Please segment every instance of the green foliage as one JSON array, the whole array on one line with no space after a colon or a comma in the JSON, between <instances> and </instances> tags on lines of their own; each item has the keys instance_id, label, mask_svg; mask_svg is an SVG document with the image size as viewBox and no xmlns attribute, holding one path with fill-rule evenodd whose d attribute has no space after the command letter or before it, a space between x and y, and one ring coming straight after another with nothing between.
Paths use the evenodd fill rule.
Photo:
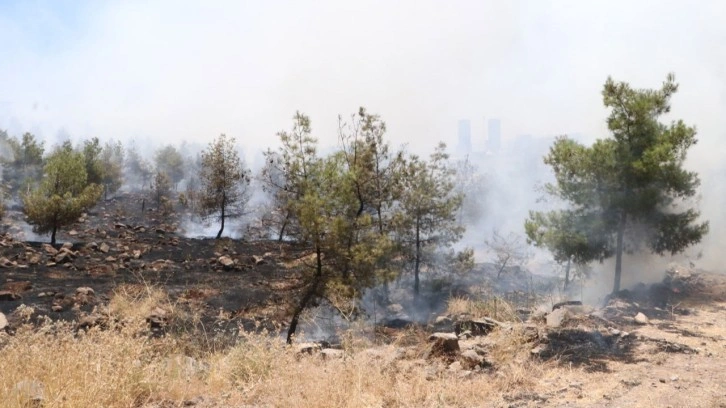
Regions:
<instances>
[{"instance_id":1,"label":"green foliage","mask_svg":"<svg viewBox=\"0 0 726 408\"><path fill-rule=\"evenodd\" d=\"M579 263L616 256L614 291L619 291L622 268L622 252L647 249L658 254L670 253L675 254L700 241L708 230L708 222L697 222L700 213L691 207L699 182L697 174L682 168L688 149L696 143L696 128L687 126L680 120L666 124L659 122L658 118L670 111L670 98L679 88L670 74L659 90L632 89L629 84L608 79L603 88L603 102L611 110L606 123L613 137L597 141L589 148L565 137L557 139L544 161L554 170L556 183L547 186L547 191L553 196L568 204L568 208L547 212L533 212L524 224L530 241L536 245L550 249L558 261L572 259Z\"/></svg>"},{"instance_id":2,"label":"green foliage","mask_svg":"<svg viewBox=\"0 0 726 408\"><path fill-rule=\"evenodd\" d=\"M102 185L104 184L105 172L106 169L102 161L101 154L103 149L98 138L95 137L91 139L83 142L82 152L84 157L85 167L88 182L93 184Z\"/></svg>"},{"instance_id":3,"label":"green foliage","mask_svg":"<svg viewBox=\"0 0 726 408\"><path fill-rule=\"evenodd\" d=\"M156 152L155 157L156 166L157 170L162 171L174 186L175 190L180 181L184 178L184 161L182 156L174 146L169 145Z\"/></svg>"},{"instance_id":4,"label":"green foliage","mask_svg":"<svg viewBox=\"0 0 726 408\"><path fill-rule=\"evenodd\" d=\"M44 168L44 176L39 185L29 193L23 196L24 212L37 233L51 233L51 243L55 244L56 233L58 229L76 221L81 214L97 202L101 193L101 186L94 184L88 184L83 154L72 150L65 146L61 146L50 155Z\"/></svg>"},{"instance_id":5,"label":"green foliage","mask_svg":"<svg viewBox=\"0 0 726 408\"><path fill-rule=\"evenodd\" d=\"M0 131L0 148L2 148L2 153L0 153L0 163L3 167L3 180L7 181L11 194L17 192L24 187L30 188L40 177L42 169L44 148L44 142L36 140L35 136L29 133L25 133L20 141L13 137L11 137L4 131Z\"/></svg>"},{"instance_id":6,"label":"green foliage","mask_svg":"<svg viewBox=\"0 0 726 408\"><path fill-rule=\"evenodd\" d=\"M234 218L243 215L245 207L249 199L248 187L250 182L250 171L246 169L235 148L235 139L222 134L209 145L207 149L201 153L201 172L200 177L201 185L199 210L204 218L215 217L220 221L221 226L216 238L221 238L227 218Z\"/></svg>"},{"instance_id":7,"label":"green foliage","mask_svg":"<svg viewBox=\"0 0 726 408\"><path fill-rule=\"evenodd\" d=\"M165 173L160 170L157 170L154 176L151 186L150 191L152 200L157 204L160 208L167 203L170 202L171 190L171 183L168 177Z\"/></svg>"},{"instance_id":8,"label":"green foliage","mask_svg":"<svg viewBox=\"0 0 726 408\"><path fill-rule=\"evenodd\" d=\"M463 195L455 191L455 169L449 166L445 143L440 143L428 161L423 160L416 156L411 156L403 167L400 177L400 210L394 215L393 222L395 226L396 236L404 255L413 265L414 279L414 294L420 291L420 279L419 274L423 267L433 268L438 265L439 249L448 248L462 237L465 229L457 221L457 214L463 199Z\"/></svg>"},{"instance_id":9,"label":"green foliage","mask_svg":"<svg viewBox=\"0 0 726 408\"><path fill-rule=\"evenodd\" d=\"M133 144L126 152L125 168L129 178L133 180L136 184L140 184L142 191L146 185L150 183L153 172L151 166L138 152L135 146Z\"/></svg>"},{"instance_id":10,"label":"green foliage","mask_svg":"<svg viewBox=\"0 0 726 408\"><path fill-rule=\"evenodd\" d=\"M264 190L271 194L271 217L267 222L278 231L278 239L282 240L286 235L298 237L302 236L294 211L294 203L302 198L309 183L308 178L312 166L317 159L317 139L312 136L309 117L296 111L292 130L288 132L282 131L277 134L282 146L277 152L269 150L264 153L266 163L261 175Z\"/></svg>"},{"instance_id":11,"label":"green foliage","mask_svg":"<svg viewBox=\"0 0 726 408\"><path fill-rule=\"evenodd\" d=\"M115 142L109 141L104 146L101 152L100 161L103 167L103 176L104 194L113 194L122 186L123 182L124 150L120 141Z\"/></svg>"}]
</instances>

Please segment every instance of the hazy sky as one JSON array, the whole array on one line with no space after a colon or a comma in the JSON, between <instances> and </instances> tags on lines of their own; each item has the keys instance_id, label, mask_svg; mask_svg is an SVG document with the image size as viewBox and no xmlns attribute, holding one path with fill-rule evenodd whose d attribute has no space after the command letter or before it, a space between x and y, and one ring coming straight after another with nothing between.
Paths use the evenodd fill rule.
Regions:
<instances>
[{"instance_id":1,"label":"hazy sky","mask_svg":"<svg viewBox=\"0 0 726 408\"><path fill-rule=\"evenodd\" d=\"M726 3L715 1L379 1L117 1L0 0L0 127L16 131L30 129L53 141L60 129L75 137L132 138L160 141L196 140L205 142L224 131L251 148L272 145L276 131L289 128L296 109L310 114L316 134L326 142L334 142L337 114L349 115L362 105L384 117L395 143L432 146L437 139L455 144L458 118L471 118L475 138L483 132L482 117L500 117L505 140L520 134L549 135L576 132L593 138L606 135L600 89L608 74L639 87L657 87L671 70L682 86L674 101L673 114L699 127L701 142L695 151L700 163L716 163L726 130Z\"/></svg>"}]
</instances>

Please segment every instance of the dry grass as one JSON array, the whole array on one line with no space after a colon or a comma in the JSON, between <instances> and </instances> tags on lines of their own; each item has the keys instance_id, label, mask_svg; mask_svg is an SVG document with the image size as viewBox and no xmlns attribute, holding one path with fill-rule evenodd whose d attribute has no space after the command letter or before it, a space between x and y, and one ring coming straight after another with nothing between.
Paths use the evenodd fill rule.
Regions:
<instances>
[{"instance_id":1,"label":"dry grass","mask_svg":"<svg viewBox=\"0 0 726 408\"><path fill-rule=\"evenodd\" d=\"M174 320L185 321L192 318L156 289L142 285L121 287L111 301L107 312L113 317L110 329L75 332L70 324L48 323L41 327L22 326L14 336L0 335L0 400L4 408L27 407L27 396L16 384L36 381L43 386L43 407L175 407L200 396L205 397L200 407L406 407L535 406L544 405L557 406L566 401L579 401L576 405L595 403L604 396L627 396L631 389L622 381L646 375L634 373L633 366L625 367L624 378L605 373L592 373L556 361L542 362L530 358L527 334L520 326L496 330L486 337L487 359L494 367L464 377L448 369L443 361L427 359L426 332L415 328L401 331L392 344L378 346L352 333L343 335L344 347L343 358L324 359L321 355L300 355L276 336L265 334L242 334L236 346L220 349L199 346L198 333L181 331L162 338L153 338L143 333L146 315L157 306L168 310ZM489 304L458 300L450 302L450 312L493 317ZM643 373L660 365L639 368Z\"/></svg>"},{"instance_id":2,"label":"dry grass","mask_svg":"<svg viewBox=\"0 0 726 408\"><path fill-rule=\"evenodd\" d=\"M514 306L508 302L498 297L494 296L484 300L477 300L461 297L454 297L448 301L447 312L450 315L469 315L475 318L488 317L500 321L521 321Z\"/></svg>"},{"instance_id":3,"label":"dry grass","mask_svg":"<svg viewBox=\"0 0 726 408\"><path fill-rule=\"evenodd\" d=\"M243 334L235 347L218 350L194 346L192 335L175 335L156 339L143 334L144 320L151 310L160 307L173 314L181 312L159 290L141 285L119 287L107 308L112 321L110 329L75 332L70 324L49 322L41 327L23 326L12 336L0 336L0 399L4 408L28 407L28 392L16 389L19 383L42 383L43 407L152 407L164 401L171 406L181 405L183 401L203 396L217 406L244 406L349 407L378 407L391 406L412 407L475 406L486 400L497 406L502 390L519 389L528 384L526 378L533 368L529 365L505 364L495 373L480 373L469 379L460 378L446 369L442 362L425 360L425 332L413 329L402 333L392 345L375 347L354 337L348 338L344 358L324 360L321 355L301 356L275 336Z\"/></svg>"}]
</instances>

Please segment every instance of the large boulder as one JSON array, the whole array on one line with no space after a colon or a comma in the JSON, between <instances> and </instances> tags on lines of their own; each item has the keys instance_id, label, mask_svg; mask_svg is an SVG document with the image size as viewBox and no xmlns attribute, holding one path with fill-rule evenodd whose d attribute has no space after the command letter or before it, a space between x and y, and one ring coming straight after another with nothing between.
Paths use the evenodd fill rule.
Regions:
<instances>
[{"instance_id":1,"label":"large boulder","mask_svg":"<svg viewBox=\"0 0 726 408\"><path fill-rule=\"evenodd\" d=\"M458 336L454 333L433 333L429 338L429 342L432 343L430 357L451 356L457 355L460 350Z\"/></svg>"}]
</instances>

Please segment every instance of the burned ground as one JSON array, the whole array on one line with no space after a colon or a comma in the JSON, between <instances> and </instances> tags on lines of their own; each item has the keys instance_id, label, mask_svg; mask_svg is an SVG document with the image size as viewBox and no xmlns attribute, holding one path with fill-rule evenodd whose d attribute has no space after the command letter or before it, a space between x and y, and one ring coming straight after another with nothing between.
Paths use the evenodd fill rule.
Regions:
<instances>
[{"instance_id":1,"label":"burned ground","mask_svg":"<svg viewBox=\"0 0 726 408\"><path fill-rule=\"evenodd\" d=\"M701 407L726 406L726 390L720 376L726 366L726 326L722 317L726 306L726 279L723 275L674 266L657 285L639 285L607 298L605 304L590 306L537 295L553 281L513 270L497 281L491 267L479 264L473 274L459 279L432 279L430 291L440 295L415 315L416 302L406 303L407 285L391 286L392 305L377 305L357 315L362 327L344 319L331 319L335 335L322 341L281 348L282 339L269 343L288 325L291 309L302 288L309 251L286 242L184 238L176 214L162 215L152 209L141 212L139 195L127 194L103 203L60 234L60 246L24 240L18 212L10 211L0 237L0 317L6 316L0 347L12 345L12 338L34 338L27 329L47 325L46 318L68 322L74 334L97 326L101 331L126 324L109 306L117 298L129 299L131 308L150 292L164 294L144 310L144 331L118 341L134 342L139 336L164 342L179 335L204 339L201 350L229 350L231 354L220 357L177 342L173 354L150 358L148 367L169 367L169 359L190 365L195 373L215 365L255 363L242 378L254 384L241 387L238 371L230 373L231 385L221 390L210 388L210 374L198 374L204 385L188 388L189 378L178 384L178 396L146 392L131 406L292 406L340 406L353 398L352 406L481 406L522 407L571 405L592 407L645 406ZM32 377L51 385L55 378L45 372L16 366L6 391ZM340 394L363 389L365 395ZM155 354L159 345L149 342ZM409 394L395 391L402 386Z\"/></svg>"}]
</instances>

